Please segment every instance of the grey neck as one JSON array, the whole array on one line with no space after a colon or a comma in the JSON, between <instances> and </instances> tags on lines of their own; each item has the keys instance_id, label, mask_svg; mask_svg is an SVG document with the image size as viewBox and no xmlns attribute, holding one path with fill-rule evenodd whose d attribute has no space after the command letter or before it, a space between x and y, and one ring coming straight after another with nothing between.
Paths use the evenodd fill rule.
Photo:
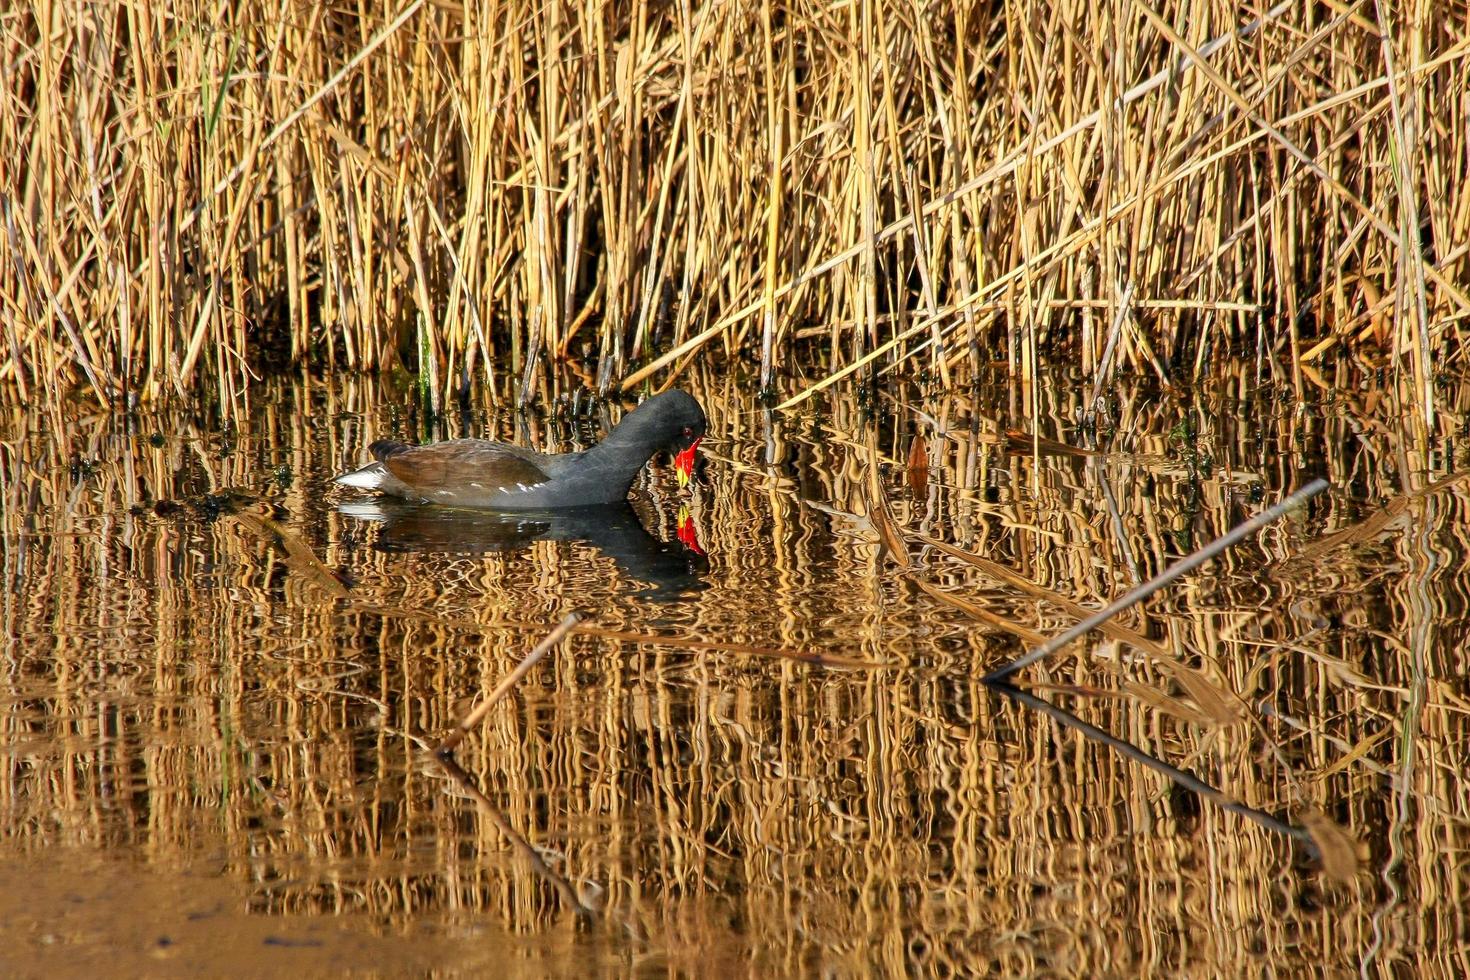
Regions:
<instances>
[{"instance_id":1,"label":"grey neck","mask_svg":"<svg viewBox=\"0 0 1470 980\"><path fill-rule=\"evenodd\" d=\"M597 473L598 479L607 481L610 490L617 490L618 499L625 495L637 474L647 462L666 443L665 434L660 432L655 413L636 410L621 421L601 443L586 451L582 461L582 469Z\"/></svg>"}]
</instances>

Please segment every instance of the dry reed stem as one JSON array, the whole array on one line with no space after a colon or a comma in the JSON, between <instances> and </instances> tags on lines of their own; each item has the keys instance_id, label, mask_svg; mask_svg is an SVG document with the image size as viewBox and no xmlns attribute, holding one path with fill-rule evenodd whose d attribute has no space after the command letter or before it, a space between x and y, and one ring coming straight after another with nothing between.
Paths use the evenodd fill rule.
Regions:
<instances>
[{"instance_id":1,"label":"dry reed stem","mask_svg":"<svg viewBox=\"0 0 1470 980\"><path fill-rule=\"evenodd\" d=\"M820 361L826 386L866 369L933 371L944 385L966 382L996 357L1028 379L1061 362L1096 377L1143 369L1168 382L1199 376L1232 354L1254 352L1257 377L1290 376L1300 393L1303 361L1388 359L1411 379L1424 437L1437 430L1434 366L1463 349L1470 208L1456 191L1470 179L1470 138L1455 112L1470 47L1449 18L1426 17L1422 6L1318 9L1283 3L1247 19L1231 4L1138 6L1139 17L1076 3L896 8L864 1L836 9L688 3L659 9L408 3L386 14L313 8L293 20L254 0L219 13L189 0L147 9L23 1L0 27L9 72L0 88L0 250L1 388L10 398L56 400L79 385L104 406L204 391L233 414L265 363L417 372L430 405L504 375L533 379L555 358L591 358L593 386L628 390L698 362L751 362L789 406L821 389L789 368Z\"/></svg>"}]
</instances>

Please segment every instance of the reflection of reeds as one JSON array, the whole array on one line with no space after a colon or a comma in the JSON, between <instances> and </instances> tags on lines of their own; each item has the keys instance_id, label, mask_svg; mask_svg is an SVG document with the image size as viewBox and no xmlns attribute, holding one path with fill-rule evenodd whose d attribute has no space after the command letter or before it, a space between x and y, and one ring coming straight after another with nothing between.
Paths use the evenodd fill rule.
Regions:
<instances>
[{"instance_id":1,"label":"reflection of reeds","mask_svg":"<svg viewBox=\"0 0 1470 980\"><path fill-rule=\"evenodd\" d=\"M500 814L567 883L605 888L599 926L655 963L693 967L716 955L752 972L934 971L1239 973L1263 961L1346 972L1387 929L1399 944L1382 955L1440 973L1457 973L1463 910L1470 716L1463 692L1469 498L1461 482L1430 492L1388 419L1403 409L1391 400L1362 413L1369 423L1203 390L1188 404L1119 388L1114 404L1121 451L1091 458L1032 456L1005 444L1004 392L913 402L944 429L930 434L924 500L903 482L911 415L869 421L855 399L832 397L820 414L770 415L697 366L691 379L710 412L712 460L691 499L711 563L710 587L689 603L658 606L617 585L612 562L577 544L538 542L524 552L471 557L373 552L370 530L336 513L319 494L370 440L406 425L370 385L262 389L254 418L229 431L182 415L42 417L12 408L0 420L5 652L0 854L104 847L160 866L221 869L261 912L370 913L386 928L503 926L523 933L527 958L570 906L431 767L422 745L463 717L465 693L491 689L572 602L594 605L606 634L575 634L463 743L458 756ZM981 554L1055 596L1094 608L1160 569L1258 509L1251 488L1279 497L1307 451L1341 493L1289 518L1148 602L1127 623L1243 700L1257 723L1221 728L1182 720L1136 697L1086 698L1067 691L1116 683L1091 650L1030 668L1079 717L1197 773L1241 804L1275 813L1311 802L1370 841L1374 872L1349 890L1319 883L1275 834L1170 792L1159 778L984 690L978 676L1019 652L1009 635L965 622L890 566L864 524L803 505L802 495L861 518L876 457L897 525ZM351 599L331 598L267 539L234 521L164 520L128 509L143 500L270 484L287 526L330 568L352 571ZM915 575L1038 633L1054 634L1074 619L1054 602L962 562L930 560L914 548ZM636 641L649 632L718 643L825 652L904 669L853 671ZM1086 385L1041 388L1034 430L1059 437L1085 399ZM1303 562L1296 557L1407 494L1393 521ZM1143 658L1127 674L1163 693L1188 694L1175 674ZM650 511L672 536L671 491L657 490ZM544 447L566 448L567 430L549 422L535 430ZM1457 413L1470 408L1470 387L1441 393ZM1168 435L1189 419L1192 443Z\"/></svg>"},{"instance_id":2,"label":"reflection of reeds","mask_svg":"<svg viewBox=\"0 0 1470 980\"><path fill-rule=\"evenodd\" d=\"M451 758L456 746L483 721L485 717L498 701L511 691L518 682L550 651L573 630L587 613L580 611L573 611L565 616L557 626L523 658L518 662L512 671L469 712L440 742L435 751L440 758Z\"/></svg>"},{"instance_id":3,"label":"reflection of reeds","mask_svg":"<svg viewBox=\"0 0 1470 980\"><path fill-rule=\"evenodd\" d=\"M73 387L108 405L209 385L228 411L241 412L253 365L293 361L361 369L410 368L435 406L470 381L536 377L553 358L588 359L599 389L743 350L788 397L804 391L786 368L815 359L830 377L869 358L874 371L899 360L953 384L999 358L1024 377L1064 359L1095 382L1136 373L1194 381L1231 351L1252 350L1257 373L1288 374L1295 385L1392 356L1413 380L1407 408L1428 415L1433 357L1460 353L1470 221L1460 203L1470 145L1456 107L1464 68L1455 18L1388 4L1373 18L1282 3L1246 14L1233 3L1132 9L1085 3L966 6L687 4L623 7L404 2L384 10L317 6L283 20L276 6L247 0L224 11L190 0L150 8L20 1L0 25L8 63L0 93L0 393L57 401Z\"/></svg>"}]
</instances>

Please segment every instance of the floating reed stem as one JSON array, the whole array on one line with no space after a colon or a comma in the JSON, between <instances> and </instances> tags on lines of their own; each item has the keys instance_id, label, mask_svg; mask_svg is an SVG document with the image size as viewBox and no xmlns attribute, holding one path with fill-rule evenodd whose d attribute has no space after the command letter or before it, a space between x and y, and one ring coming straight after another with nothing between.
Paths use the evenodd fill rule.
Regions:
<instances>
[{"instance_id":1,"label":"floating reed stem","mask_svg":"<svg viewBox=\"0 0 1470 980\"><path fill-rule=\"evenodd\" d=\"M458 726L445 737L435 749L436 756L443 758L451 756L454 750L468 733L482 722L492 707L500 700L558 643L568 635L587 614L579 611L574 611L566 616L501 682L495 689L460 722Z\"/></svg>"},{"instance_id":2,"label":"floating reed stem","mask_svg":"<svg viewBox=\"0 0 1470 980\"><path fill-rule=\"evenodd\" d=\"M1021 657L985 675L982 679L987 684L1001 683L1015 673L1057 651L1072 641L1154 594L1173 582L1211 560L1222 552L1250 536L1327 488L1326 480L1316 479L1282 501L1246 521L1231 531L1194 552L1109 605Z\"/></svg>"}]
</instances>

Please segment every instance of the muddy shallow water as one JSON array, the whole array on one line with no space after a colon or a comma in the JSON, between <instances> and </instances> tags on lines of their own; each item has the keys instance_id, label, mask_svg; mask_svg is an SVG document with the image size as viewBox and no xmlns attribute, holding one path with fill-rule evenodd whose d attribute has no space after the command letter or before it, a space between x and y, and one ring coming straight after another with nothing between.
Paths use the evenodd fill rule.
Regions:
<instances>
[{"instance_id":1,"label":"muddy shallow water","mask_svg":"<svg viewBox=\"0 0 1470 980\"><path fill-rule=\"evenodd\" d=\"M1451 442L1420 445L1394 428L1391 401L1309 390L1306 402L1228 382L1184 398L1122 387L1111 394L1096 446L1074 427L1084 388L1060 380L1035 396L1005 388L944 396L897 388L868 400L841 393L775 416L726 379L693 378L712 421L697 484L681 493L668 466L651 466L626 510L507 518L388 505L328 484L376 439L488 435L559 451L585 444L606 420L560 421L483 405L429 423L378 384L264 384L237 425L190 413L47 417L11 409L0 422L5 592L0 862L5 976L327 973L400 974L1005 972L1092 975L1380 970L1463 976L1470 968L1470 689L1466 676L1470 464ZM1307 844L1221 807L979 682L981 675L1075 621L1068 601L1093 609L1316 476L1333 483L1326 494L1082 642L1017 676L1017 684L1209 783L1231 799L1296 825L1334 822L1362 865L1339 881ZM458 783L427 751L570 610L590 615L458 749L470 785ZM913 566L901 569L866 516L884 496ZM924 538L997 563L976 567Z\"/></svg>"}]
</instances>

